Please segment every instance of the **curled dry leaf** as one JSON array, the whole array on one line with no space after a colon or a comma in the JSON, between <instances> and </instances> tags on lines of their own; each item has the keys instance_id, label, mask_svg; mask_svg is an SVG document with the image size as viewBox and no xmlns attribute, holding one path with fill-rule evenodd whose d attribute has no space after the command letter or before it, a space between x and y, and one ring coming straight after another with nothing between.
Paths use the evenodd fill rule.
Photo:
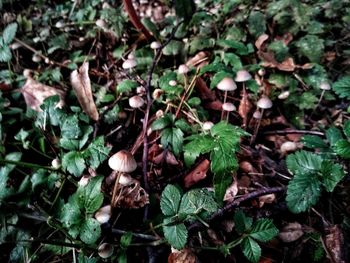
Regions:
<instances>
[{"instance_id":1,"label":"curled dry leaf","mask_svg":"<svg viewBox=\"0 0 350 263\"><path fill-rule=\"evenodd\" d=\"M248 118L247 118L250 111L252 107L252 105L249 100L248 97L248 95L246 89L243 89L242 92L242 98L239 105L238 112L241 117L242 117L243 123L243 127L245 127L247 126Z\"/></svg>"},{"instance_id":2,"label":"curled dry leaf","mask_svg":"<svg viewBox=\"0 0 350 263\"><path fill-rule=\"evenodd\" d=\"M262 48L262 46L264 43L269 37L267 34L262 34L262 36L261 34L255 42L255 45L258 50L261 50Z\"/></svg>"},{"instance_id":3,"label":"curled dry leaf","mask_svg":"<svg viewBox=\"0 0 350 263\"><path fill-rule=\"evenodd\" d=\"M341 263L350 262L346 260L346 248L344 239L344 235L339 225L335 225L326 229L326 236L323 237L324 244L326 249L327 249L327 256L330 257L330 261L333 263Z\"/></svg>"},{"instance_id":4,"label":"curled dry leaf","mask_svg":"<svg viewBox=\"0 0 350 263\"><path fill-rule=\"evenodd\" d=\"M300 224L296 222L292 222L294 223L289 223L285 226L282 229L279 234L279 238L284 242L286 243L293 242L300 238L304 233Z\"/></svg>"},{"instance_id":5,"label":"curled dry leaf","mask_svg":"<svg viewBox=\"0 0 350 263\"><path fill-rule=\"evenodd\" d=\"M187 66L190 67L195 67L200 68L208 64L209 53L207 52L201 51L198 53L193 57L189 59L186 63Z\"/></svg>"},{"instance_id":6,"label":"curled dry leaf","mask_svg":"<svg viewBox=\"0 0 350 263\"><path fill-rule=\"evenodd\" d=\"M96 121L99 119L99 115L92 95L91 84L90 79L88 73L89 67L89 63L85 62L78 70L74 70L71 74L70 78L71 82L71 84L75 92L79 102L82 107L82 108L87 115L91 118Z\"/></svg>"},{"instance_id":7,"label":"curled dry leaf","mask_svg":"<svg viewBox=\"0 0 350 263\"><path fill-rule=\"evenodd\" d=\"M120 187L117 191L114 207L118 207L132 209L137 209L143 207L147 204L149 203L149 197L145 190L140 186L140 182L138 180L131 178L132 179L128 182L129 183L124 185L120 185Z\"/></svg>"},{"instance_id":8,"label":"curled dry leaf","mask_svg":"<svg viewBox=\"0 0 350 263\"><path fill-rule=\"evenodd\" d=\"M57 107L61 108L64 104L64 100L65 92L63 91L50 86L45 85L37 81L30 77L28 77L27 80L22 88L22 93L24 97L26 104L31 108L36 111L41 111L40 107L46 98L51 97L49 96L59 95L60 99L59 104L58 102Z\"/></svg>"},{"instance_id":9,"label":"curled dry leaf","mask_svg":"<svg viewBox=\"0 0 350 263\"><path fill-rule=\"evenodd\" d=\"M157 156L156 155L153 159L153 161L155 164L159 164L163 162L164 160L167 164L172 165L179 165L179 163L176 158L174 154L168 150L160 152Z\"/></svg>"},{"instance_id":10,"label":"curled dry leaf","mask_svg":"<svg viewBox=\"0 0 350 263\"><path fill-rule=\"evenodd\" d=\"M184 185L187 189L188 188L207 177L207 171L208 171L210 166L210 162L206 159L201 162L189 173L185 176L184 181Z\"/></svg>"},{"instance_id":11,"label":"curled dry leaf","mask_svg":"<svg viewBox=\"0 0 350 263\"><path fill-rule=\"evenodd\" d=\"M234 199L238 192L238 185L236 180L233 181L233 182L227 189L224 196L224 201L227 202L233 202Z\"/></svg>"},{"instance_id":12,"label":"curled dry leaf","mask_svg":"<svg viewBox=\"0 0 350 263\"><path fill-rule=\"evenodd\" d=\"M172 249L172 253L169 255L168 259L168 263L196 263L197 261L197 259L194 253L189 249L184 249L179 251L175 249Z\"/></svg>"},{"instance_id":13,"label":"curled dry leaf","mask_svg":"<svg viewBox=\"0 0 350 263\"><path fill-rule=\"evenodd\" d=\"M259 198L259 207L262 207L266 202L266 204L270 204L274 202L276 199L276 195L274 194L269 194L261 196Z\"/></svg>"}]
</instances>

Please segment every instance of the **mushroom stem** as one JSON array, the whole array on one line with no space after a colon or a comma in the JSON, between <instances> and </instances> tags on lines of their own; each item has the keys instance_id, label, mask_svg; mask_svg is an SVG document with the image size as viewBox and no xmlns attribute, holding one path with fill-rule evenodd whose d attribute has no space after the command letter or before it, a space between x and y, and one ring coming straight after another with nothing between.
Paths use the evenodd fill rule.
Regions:
<instances>
[{"instance_id":1,"label":"mushroom stem","mask_svg":"<svg viewBox=\"0 0 350 263\"><path fill-rule=\"evenodd\" d=\"M250 144L254 143L255 140L260 126L262 117L263 117L264 109L261 109L261 116L258 120L258 122L256 126L255 125L254 133L251 139Z\"/></svg>"},{"instance_id":2,"label":"mushroom stem","mask_svg":"<svg viewBox=\"0 0 350 263\"><path fill-rule=\"evenodd\" d=\"M228 91L225 91L224 96L224 100L223 104L226 103L227 99L227 97ZM223 119L224 115L224 110L222 109L221 117L221 121Z\"/></svg>"},{"instance_id":3,"label":"mushroom stem","mask_svg":"<svg viewBox=\"0 0 350 263\"><path fill-rule=\"evenodd\" d=\"M111 202L111 206L114 207L116 206L116 202L115 201L118 188L120 178L122 174L122 172L118 172L117 174L117 178L116 178L113 190Z\"/></svg>"},{"instance_id":4,"label":"mushroom stem","mask_svg":"<svg viewBox=\"0 0 350 263\"><path fill-rule=\"evenodd\" d=\"M318 108L322 100L325 93L325 90L322 90L322 92L318 102L315 108L315 110Z\"/></svg>"}]
</instances>

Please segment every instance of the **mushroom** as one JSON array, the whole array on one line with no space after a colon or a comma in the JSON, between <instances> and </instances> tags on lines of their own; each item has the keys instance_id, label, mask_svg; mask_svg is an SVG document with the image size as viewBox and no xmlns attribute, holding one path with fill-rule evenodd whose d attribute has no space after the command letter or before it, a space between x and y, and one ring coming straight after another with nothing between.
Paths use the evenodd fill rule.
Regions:
<instances>
[{"instance_id":1,"label":"mushroom","mask_svg":"<svg viewBox=\"0 0 350 263\"><path fill-rule=\"evenodd\" d=\"M267 109L271 108L273 104L271 100L266 96L262 96L258 101L257 104L257 106L260 110L261 108L261 116L258 120L258 122L255 128L254 133L251 139L251 143L253 143L255 140L258 130L260 126L261 120L265 109Z\"/></svg>"},{"instance_id":2,"label":"mushroom","mask_svg":"<svg viewBox=\"0 0 350 263\"><path fill-rule=\"evenodd\" d=\"M233 103L227 102L223 104L222 107L223 111L227 111L226 120L227 122L229 118L229 113L236 110L236 108Z\"/></svg>"},{"instance_id":3,"label":"mushroom","mask_svg":"<svg viewBox=\"0 0 350 263\"><path fill-rule=\"evenodd\" d=\"M95 219L101 224L107 223L109 220L111 216L111 205L107 205L102 207L95 213Z\"/></svg>"},{"instance_id":4,"label":"mushroom","mask_svg":"<svg viewBox=\"0 0 350 263\"><path fill-rule=\"evenodd\" d=\"M205 121L207 122L204 122L202 127L204 131L209 131L214 125L214 123L210 121Z\"/></svg>"},{"instance_id":5,"label":"mushroom","mask_svg":"<svg viewBox=\"0 0 350 263\"><path fill-rule=\"evenodd\" d=\"M170 80L168 84L173 87L175 87L177 85L177 81L175 80Z\"/></svg>"},{"instance_id":6,"label":"mushroom","mask_svg":"<svg viewBox=\"0 0 350 263\"><path fill-rule=\"evenodd\" d=\"M102 243L98 248L98 255L102 258L107 258L111 257L114 251L114 249L113 245L112 245L108 243Z\"/></svg>"},{"instance_id":7,"label":"mushroom","mask_svg":"<svg viewBox=\"0 0 350 263\"><path fill-rule=\"evenodd\" d=\"M143 99L140 96L136 95L130 98L129 99L129 103L130 107L134 109L139 108L141 108L144 104L145 103Z\"/></svg>"},{"instance_id":8,"label":"mushroom","mask_svg":"<svg viewBox=\"0 0 350 263\"><path fill-rule=\"evenodd\" d=\"M135 67L136 67L137 63L135 59L128 59L124 61L122 65L122 68L125 69L131 69Z\"/></svg>"},{"instance_id":9,"label":"mushroom","mask_svg":"<svg viewBox=\"0 0 350 263\"><path fill-rule=\"evenodd\" d=\"M238 82L245 82L252 79L252 77L250 73L248 71L244 70L239 70L236 74L236 76L235 81Z\"/></svg>"},{"instance_id":10,"label":"mushroom","mask_svg":"<svg viewBox=\"0 0 350 263\"><path fill-rule=\"evenodd\" d=\"M107 24L105 20L101 19L97 19L99 20L96 20L95 25L96 23L96 26L100 28L105 29L107 28Z\"/></svg>"},{"instance_id":11,"label":"mushroom","mask_svg":"<svg viewBox=\"0 0 350 263\"><path fill-rule=\"evenodd\" d=\"M184 82L185 90L187 90L187 85L188 81L187 78L187 74L189 71L190 70L188 66L184 64L181 64L178 68L178 74L183 75L184 78Z\"/></svg>"},{"instance_id":12,"label":"mushroom","mask_svg":"<svg viewBox=\"0 0 350 263\"><path fill-rule=\"evenodd\" d=\"M137 164L133 156L130 152L125 150L121 150L109 158L108 163L111 169L117 172L117 176L114 187L112 195L112 206L113 206L117 203L115 199L117 191L120 178L123 173L130 173L136 170L137 166Z\"/></svg>"},{"instance_id":13,"label":"mushroom","mask_svg":"<svg viewBox=\"0 0 350 263\"><path fill-rule=\"evenodd\" d=\"M322 100L325 92L332 89L331 88L331 87L329 83L325 81L321 82L319 87L322 91L322 92L316 107L315 109L318 108L318 107Z\"/></svg>"},{"instance_id":14,"label":"mushroom","mask_svg":"<svg viewBox=\"0 0 350 263\"><path fill-rule=\"evenodd\" d=\"M237 86L233 79L229 77L225 77L217 84L217 88L220 90L225 91L224 98L224 103L226 103L227 95L228 91L233 91L237 89ZM224 114L222 110L221 118L222 120Z\"/></svg>"},{"instance_id":15,"label":"mushroom","mask_svg":"<svg viewBox=\"0 0 350 263\"><path fill-rule=\"evenodd\" d=\"M158 49L161 48L161 44L159 42L155 41L154 41L150 44L150 48L154 50L154 55L156 55Z\"/></svg>"}]
</instances>

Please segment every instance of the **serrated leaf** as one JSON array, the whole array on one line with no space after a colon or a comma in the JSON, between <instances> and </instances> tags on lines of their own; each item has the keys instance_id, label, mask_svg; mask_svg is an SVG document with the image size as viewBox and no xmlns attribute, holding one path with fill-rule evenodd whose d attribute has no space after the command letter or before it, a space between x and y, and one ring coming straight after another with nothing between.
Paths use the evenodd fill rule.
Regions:
<instances>
[{"instance_id":1,"label":"serrated leaf","mask_svg":"<svg viewBox=\"0 0 350 263\"><path fill-rule=\"evenodd\" d=\"M309 174L305 170L303 176L296 176L289 182L288 186L287 195L286 199L288 207L292 213L300 213L305 211L313 205L315 205L321 193L320 185L321 185L320 181L316 178L314 174Z\"/></svg>"},{"instance_id":2,"label":"serrated leaf","mask_svg":"<svg viewBox=\"0 0 350 263\"><path fill-rule=\"evenodd\" d=\"M109 153L111 149L111 147L106 147L104 144L104 138L105 137L101 136L96 138L93 142L89 144L88 148L85 150L85 154L87 157L86 161L92 168L97 169L101 163L109 157Z\"/></svg>"},{"instance_id":3,"label":"serrated leaf","mask_svg":"<svg viewBox=\"0 0 350 263\"><path fill-rule=\"evenodd\" d=\"M101 234L101 229L100 224L96 219L92 218L89 218L85 220L81 226L80 233L80 238L84 243L89 244L93 244L97 241Z\"/></svg>"},{"instance_id":4,"label":"serrated leaf","mask_svg":"<svg viewBox=\"0 0 350 263\"><path fill-rule=\"evenodd\" d=\"M160 206L163 214L167 216L171 216L175 215L178 211L180 203L181 198L181 194L179 190L175 186L168 184L165 188L162 193L160 202Z\"/></svg>"},{"instance_id":5,"label":"serrated leaf","mask_svg":"<svg viewBox=\"0 0 350 263\"><path fill-rule=\"evenodd\" d=\"M331 146L334 146L338 141L343 139L343 136L341 132L338 128L334 127L330 127L326 132L326 137L329 142Z\"/></svg>"},{"instance_id":6,"label":"serrated leaf","mask_svg":"<svg viewBox=\"0 0 350 263\"><path fill-rule=\"evenodd\" d=\"M321 170L322 176L321 180L323 185L326 189L328 192L332 192L337 184L344 178L345 174L341 165L325 160L322 164Z\"/></svg>"},{"instance_id":7,"label":"serrated leaf","mask_svg":"<svg viewBox=\"0 0 350 263\"><path fill-rule=\"evenodd\" d=\"M86 168L85 161L81 153L76 151L72 151L63 155L62 161L62 165L63 169L69 172L75 176L77 177L81 175L85 168Z\"/></svg>"},{"instance_id":8,"label":"serrated leaf","mask_svg":"<svg viewBox=\"0 0 350 263\"><path fill-rule=\"evenodd\" d=\"M82 132L79 124L78 117L77 115L73 115L68 117L66 117L61 126L61 133L62 137L65 137L69 139L77 139L81 136Z\"/></svg>"},{"instance_id":9,"label":"serrated leaf","mask_svg":"<svg viewBox=\"0 0 350 263\"><path fill-rule=\"evenodd\" d=\"M305 147L312 149L319 148L325 149L329 147L328 146L319 136L311 135L306 135L302 137L302 140L301 140Z\"/></svg>"},{"instance_id":10,"label":"serrated leaf","mask_svg":"<svg viewBox=\"0 0 350 263\"><path fill-rule=\"evenodd\" d=\"M235 213L234 218L235 228L239 234L241 234L250 229L252 225L253 221L253 219L249 217L246 216L242 210L240 210Z\"/></svg>"},{"instance_id":11,"label":"serrated leaf","mask_svg":"<svg viewBox=\"0 0 350 263\"><path fill-rule=\"evenodd\" d=\"M264 242L268 241L272 239L277 235L279 231L278 230L274 225L271 219L258 219L254 224L249 234L250 236L251 237L259 241Z\"/></svg>"},{"instance_id":12,"label":"serrated leaf","mask_svg":"<svg viewBox=\"0 0 350 263\"><path fill-rule=\"evenodd\" d=\"M242 68L243 68L243 66L240 57L238 56L234 53L225 52L224 54L223 52L223 60L226 65L231 65L234 70L238 70Z\"/></svg>"},{"instance_id":13,"label":"serrated leaf","mask_svg":"<svg viewBox=\"0 0 350 263\"><path fill-rule=\"evenodd\" d=\"M86 214L91 214L95 212L98 208L100 208L103 202L103 195L101 191L101 186L103 178L102 176L96 176L92 178L91 178L89 182L86 186L79 186L76 193L74 197L77 203L81 209L82 210L86 212Z\"/></svg>"},{"instance_id":14,"label":"serrated leaf","mask_svg":"<svg viewBox=\"0 0 350 263\"><path fill-rule=\"evenodd\" d=\"M337 141L334 146L334 149L337 154L342 157L348 159L350 158L350 142L347 140L344 139Z\"/></svg>"},{"instance_id":15,"label":"serrated leaf","mask_svg":"<svg viewBox=\"0 0 350 263\"><path fill-rule=\"evenodd\" d=\"M258 262L261 255L261 249L259 245L256 241L249 237L245 237L247 238L244 238L241 244L242 250L247 259L252 262L256 263Z\"/></svg>"},{"instance_id":16,"label":"serrated leaf","mask_svg":"<svg viewBox=\"0 0 350 263\"><path fill-rule=\"evenodd\" d=\"M350 76L345 76L335 81L337 82L333 83L332 88L337 95L341 98L348 98L346 99L350 100Z\"/></svg>"},{"instance_id":17,"label":"serrated leaf","mask_svg":"<svg viewBox=\"0 0 350 263\"><path fill-rule=\"evenodd\" d=\"M82 217L80 209L77 203L72 199L70 199L70 201L64 205L60 214L60 219L63 224L63 226L69 229L74 225L78 225L81 223Z\"/></svg>"},{"instance_id":18,"label":"serrated leaf","mask_svg":"<svg viewBox=\"0 0 350 263\"><path fill-rule=\"evenodd\" d=\"M118 93L123 93L130 92L138 86L137 82L132 80L123 80L122 82L118 84L117 89Z\"/></svg>"},{"instance_id":19,"label":"serrated leaf","mask_svg":"<svg viewBox=\"0 0 350 263\"><path fill-rule=\"evenodd\" d=\"M263 13L256 11L252 11L254 12L251 12L248 19L249 25L249 32L256 38L262 34L266 31L266 19Z\"/></svg>"},{"instance_id":20,"label":"serrated leaf","mask_svg":"<svg viewBox=\"0 0 350 263\"><path fill-rule=\"evenodd\" d=\"M345 135L349 138L350 138L350 120L346 121L344 124L344 126L343 130Z\"/></svg>"},{"instance_id":21,"label":"serrated leaf","mask_svg":"<svg viewBox=\"0 0 350 263\"><path fill-rule=\"evenodd\" d=\"M194 164L195 161L200 154L203 154L209 152L213 147L213 145L214 141L212 137L208 135L195 135L187 138L187 139L191 140L190 142L185 145L183 149L184 151L184 160L187 167L189 167Z\"/></svg>"},{"instance_id":22,"label":"serrated leaf","mask_svg":"<svg viewBox=\"0 0 350 263\"><path fill-rule=\"evenodd\" d=\"M312 35L306 35L297 42L296 45L298 47L300 54L304 55L305 56L312 62L318 63L320 60L324 50L324 40L317 37L318 36Z\"/></svg>"},{"instance_id":23,"label":"serrated leaf","mask_svg":"<svg viewBox=\"0 0 350 263\"><path fill-rule=\"evenodd\" d=\"M161 134L161 143L164 147L168 147L170 145L172 148L173 153L178 156L182 149L183 143L183 138L184 134L183 133L179 128L173 128L168 128L163 130Z\"/></svg>"},{"instance_id":24,"label":"serrated leaf","mask_svg":"<svg viewBox=\"0 0 350 263\"><path fill-rule=\"evenodd\" d=\"M16 34L18 26L16 23L12 23L8 25L7 25L3 32L3 38L4 44L10 44L13 40Z\"/></svg>"},{"instance_id":25,"label":"serrated leaf","mask_svg":"<svg viewBox=\"0 0 350 263\"><path fill-rule=\"evenodd\" d=\"M1 46L0 44L0 62L9 62L11 60L12 56L12 55L11 51L9 47L5 45L6 46Z\"/></svg>"},{"instance_id":26,"label":"serrated leaf","mask_svg":"<svg viewBox=\"0 0 350 263\"><path fill-rule=\"evenodd\" d=\"M158 119L157 119L152 123L151 128L153 131L160 130L161 130L169 126L173 126L172 125L174 121L174 117L173 115L168 113L162 117Z\"/></svg>"},{"instance_id":27,"label":"serrated leaf","mask_svg":"<svg viewBox=\"0 0 350 263\"><path fill-rule=\"evenodd\" d=\"M299 151L299 152L289 155L286 160L288 169L290 170L292 174L312 174L320 170L321 169L322 159L321 157L315 154L309 152L303 151Z\"/></svg>"},{"instance_id":28,"label":"serrated leaf","mask_svg":"<svg viewBox=\"0 0 350 263\"><path fill-rule=\"evenodd\" d=\"M183 249L186 244L188 235L188 232L185 225L183 224L179 224L166 226L165 224L171 223L171 219L166 218L163 222L164 225L163 228L164 235L166 239L172 247L179 250Z\"/></svg>"}]
</instances>

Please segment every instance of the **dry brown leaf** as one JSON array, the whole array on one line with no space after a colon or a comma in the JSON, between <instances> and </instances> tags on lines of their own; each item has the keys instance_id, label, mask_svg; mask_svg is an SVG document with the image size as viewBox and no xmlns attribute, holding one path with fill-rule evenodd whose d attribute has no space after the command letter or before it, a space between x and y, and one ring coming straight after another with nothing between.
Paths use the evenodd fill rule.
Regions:
<instances>
[{"instance_id":1,"label":"dry brown leaf","mask_svg":"<svg viewBox=\"0 0 350 263\"><path fill-rule=\"evenodd\" d=\"M58 102L57 107L61 108L64 104L64 98L65 92L63 91L50 86L45 85L37 81L30 77L28 77L26 82L21 91L24 97L26 104L31 108L36 111L42 111L40 107L46 98L51 97L49 96L59 95L60 99L59 104Z\"/></svg>"},{"instance_id":2,"label":"dry brown leaf","mask_svg":"<svg viewBox=\"0 0 350 263\"><path fill-rule=\"evenodd\" d=\"M276 195L274 194L269 194L261 196L259 198L259 206L261 209L266 202L266 204L270 204L273 203L276 199Z\"/></svg>"},{"instance_id":3,"label":"dry brown leaf","mask_svg":"<svg viewBox=\"0 0 350 263\"><path fill-rule=\"evenodd\" d=\"M213 90L209 89L207 85L204 80L200 77L199 76L196 80L196 88L199 93L199 97L203 100L207 100L214 101L216 98L215 93Z\"/></svg>"},{"instance_id":4,"label":"dry brown leaf","mask_svg":"<svg viewBox=\"0 0 350 263\"><path fill-rule=\"evenodd\" d=\"M255 45L258 50L261 50L261 48L263 44L269 37L267 34L262 34L262 36L261 34L255 42Z\"/></svg>"},{"instance_id":5,"label":"dry brown leaf","mask_svg":"<svg viewBox=\"0 0 350 263\"><path fill-rule=\"evenodd\" d=\"M89 63L85 62L78 70L74 70L71 74L70 78L71 82L71 84L74 90L80 104L85 113L92 119L96 121L99 119L99 115L92 95L91 84L90 79L88 73L89 67Z\"/></svg>"},{"instance_id":6,"label":"dry brown leaf","mask_svg":"<svg viewBox=\"0 0 350 263\"><path fill-rule=\"evenodd\" d=\"M234 180L232 184L227 188L224 196L224 201L227 202L233 202L233 201L236 196L238 192L238 185L236 180Z\"/></svg>"},{"instance_id":7,"label":"dry brown leaf","mask_svg":"<svg viewBox=\"0 0 350 263\"><path fill-rule=\"evenodd\" d=\"M222 102L218 100L216 100L205 104L204 107L207 109L215 110L220 111L222 111Z\"/></svg>"},{"instance_id":8,"label":"dry brown leaf","mask_svg":"<svg viewBox=\"0 0 350 263\"><path fill-rule=\"evenodd\" d=\"M203 67L203 66L208 64L209 53L207 52L201 51L198 53L193 57L189 59L186 63L187 66L190 67L195 67L199 68Z\"/></svg>"},{"instance_id":9,"label":"dry brown leaf","mask_svg":"<svg viewBox=\"0 0 350 263\"><path fill-rule=\"evenodd\" d=\"M184 185L187 189L188 188L207 177L206 176L208 175L206 174L210 166L210 162L206 159L200 163L189 173L185 176L184 181Z\"/></svg>"},{"instance_id":10,"label":"dry brown leaf","mask_svg":"<svg viewBox=\"0 0 350 263\"><path fill-rule=\"evenodd\" d=\"M300 224L296 222L292 222L294 223L289 223L285 226L282 229L279 234L279 238L284 242L286 243L293 242L300 238L304 233Z\"/></svg>"},{"instance_id":11,"label":"dry brown leaf","mask_svg":"<svg viewBox=\"0 0 350 263\"><path fill-rule=\"evenodd\" d=\"M176 250L177 249L172 249L172 253L169 255L168 259L168 263L196 263L197 261L197 259L194 253L189 249L184 249L180 251Z\"/></svg>"},{"instance_id":12,"label":"dry brown leaf","mask_svg":"<svg viewBox=\"0 0 350 263\"><path fill-rule=\"evenodd\" d=\"M327 256L331 258L330 259L332 263L342 263L349 262L345 260L345 249L346 249L344 241L344 236L342 231L339 225L334 225L334 226L327 228L326 231L327 233L325 237L323 237L324 245L326 246L327 252Z\"/></svg>"},{"instance_id":13,"label":"dry brown leaf","mask_svg":"<svg viewBox=\"0 0 350 263\"><path fill-rule=\"evenodd\" d=\"M132 209L136 209L144 207L145 205L149 203L149 197L145 190L140 186L140 182L138 180L131 178L130 182L128 184L124 185L120 185L118 190L117 191L117 198L116 198L114 207L118 207Z\"/></svg>"},{"instance_id":14,"label":"dry brown leaf","mask_svg":"<svg viewBox=\"0 0 350 263\"><path fill-rule=\"evenodd\" d=\"M242 92L242 96L241 94L242 99L240 100L240 104L238 110L239 115L242 117L243 121L243 127L246 127L247 125L248 119L248 115L252 107L252 105L249 100L248 97L248 95L246 89L243 89Z\"/></svg>"}]
</instances>

